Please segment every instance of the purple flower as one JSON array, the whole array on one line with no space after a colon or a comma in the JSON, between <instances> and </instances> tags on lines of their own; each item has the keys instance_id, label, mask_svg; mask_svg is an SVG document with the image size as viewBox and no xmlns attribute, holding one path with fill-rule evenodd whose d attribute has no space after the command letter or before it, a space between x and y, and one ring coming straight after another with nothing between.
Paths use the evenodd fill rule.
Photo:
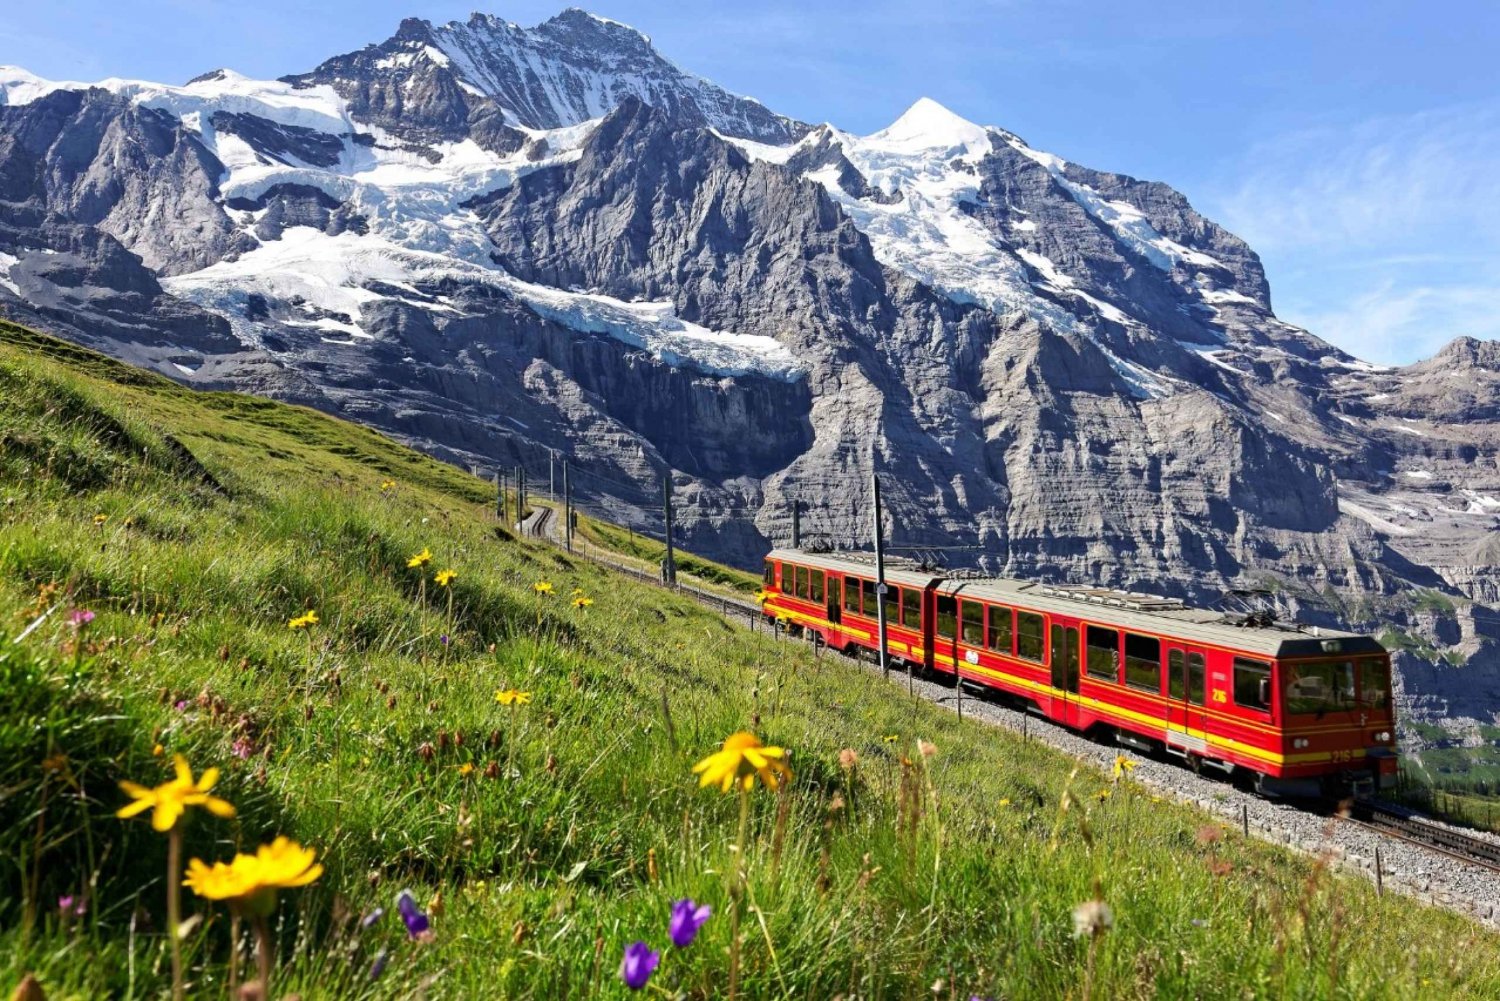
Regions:
<instances>
[{"instance_id":1,"label":"purple flower","mask_svg":"<svg viewBox=\"0 0 1500 1001\"><path fill-rule=\"evenodd\" d=\"M660 953L652 951L646 943L638 941L626 947L619 973L626 986L633 990L639 990L643 988L660 962Z\"/></svg>"},{"instance_id":2,"label":"purple flower","mask_svg":"<svg viewBox=\"0 0 1500 1001\"><path fill-rule=\"evenodd\" d=\"M186 699L177 701L174 705L174 707L178 712L182 712L186 710L188 706L188 702Z\"/></svg>"},{"instance_id":3,"label":"purple flower","mask_svg":"<svg viewBox=\"0 0 1500 1001\"><path fill-rule=\"evenodd\" d=\"M367 930L380 921L386 913L384 909L377 906L370 912L361 919L360 926L361 930Z\"/></svg>"},{"instance_id":4,"label":"purple flower","mask_svg":"<svg viewBox=\"0 0 1500 1001\"><path fill-rule=\"evenodd\" d=\"M389 951L386 949L381 949L376 955L369 969L368 978L372 982L378 979L383 973L389 960Z\"/></svg>"},{"instance_id":5,"label":"purple flower","mask_svg":"<svg viewBox=\"0 0 1500 1001\"><path fill-rule=\"evenodd\" d=\"M75 627L81 627L93 621L95 617L95 612L85 609L74 609L69 616L69 622Z\"/></svg>"},{"instance_id":6,"label":"purple flower","mask_svg":"<svg viewBox=\"0 0 1500 1001\"><path fill-rule=\"evenodd\" d=\"M673 905L669 927L669 934L672 941L677 948L685 948L693 942L700 927L708 920L712 913L710 905L699 906L691 899L686 898L676 901Z\"/></svg>"},{"instance_id":7,"label":"purple flower","mask_svg":"<svg viewBox=\"0 0 1500 1001\"><path fill-rule=\"evenodd\" d=\"M233 754L242 760L247 759L254 753L254 748L252 743L247 737L241 736L234 743L231 749ZM384 913L378 909L378 913Z\"/></svg>"},{"instance_id":8,"label":"purple flower","mask_svg":"<svg viewBox=\"0 0 1500 1001\"><path fill-rule=\"evenodd\" d=\"M70 895L59 896L57 903L59 912L65 917L83 917L87 912L87 898Z\"/></svg>"},{"instance_id":9,"label":"purple flower","mask_svg":"<svg viewBox=\"0 0 1500 1001\"><path fill-rule=\"evenodd\" d=\"M430 921L426 913L422 910L409 890L402 890L397 899L396 904L411 939L428 940L431 936Z\"/></svg>"},{"instance_id":10,"label":"purple flower","mask_svg":"<svg viewBox=\"0 0 1500 1001\"><path fill-rule=\"evenodd\" d=\"M449 638L447 634L442 634L440 638L441 642L445 646L449 644Z\"/></svg>"}]
</instances>

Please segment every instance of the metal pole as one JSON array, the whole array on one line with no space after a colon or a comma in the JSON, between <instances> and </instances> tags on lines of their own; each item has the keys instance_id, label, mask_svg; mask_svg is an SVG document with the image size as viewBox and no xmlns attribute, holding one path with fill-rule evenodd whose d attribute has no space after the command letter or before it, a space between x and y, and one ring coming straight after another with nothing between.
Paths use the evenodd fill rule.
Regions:
<instances>
[{"instance_id":1,"label":"metal pole","mask_svg":"<svg viewBox=\"0 0 1500 1001\"><path fill-rule=\"evenodd\" d=\"M1242 815L1242 833L1247 839L1249 836L1248 809L1248 805L1242 803L1241 807Z\"/></svg>"},{"instance_id":2,"label":"metal pole","mask_svg":"<svg viewBox=\"0 0 1500 1001\"><path fill-rule=\"evenodd\" d=\"M524 522L527 510L527 479L525 465L518 466L518 488L519 492L518 507L518 520Z\"/></svg>"},{"instance_id":3,"label":"metal pole","mask_svg":"<svg viewBox=\"0 0 1500 1001\"><path fill-rule=\"evenodd\" d=\"M505 521L505 496L504 477L502 471L496 469L494 473L494 482L496 489L496 516L503 525Z\"/></svg>"},{"instance_id":4,"label":"metal pole","mask_svg":"<svg viewBox=\"0 0 1500 1001\"><path fill-rule=\"evenodd\" d=\"M792 504L792 539L791 548L795 550L800 548L800 510L801 504L800 500L793 499Z\"/></svg>"},{"instance_id":5,"label":"metal pole","mask_svg":"<svg viewBox=\"0 0 1500 1001\"><path fill-rule=\"evenodd\" d=\"M872 473L873 515L873 526L876 574L878 642L879 663L883 676L888 677L889 673L888 646L888 626L886 616L886 600L887 587L885 579L882 516L878 475Z\"/></svg>"},{"instance_id":6,"label":"metal pole","mask_svg":"<svg viewBox=\"0 0 1500 1001\"><path fill-rule=\"evenodd\" d=\"M556 498L555 483L555 452L549 449L549 502L555 503Z\"/></svg>"},{"instance_id":7,"label":"metal pole","mask_svg":"<svg viewBox=\"0 0 1500 1001\"><path fill-rule=\"evenodd\" d=\"M673 548L673 515L670 472L663 476L663 494L665 521L665 536L666 544L664 568L664 582L669 586L676 586L676 572Z\"/></svg>"},{"instance_id":8,"label":"metal pole","mask_svg":"<svg viewBox=\"0 0 1500 1001\"><path fill-rule=\"evenodd\" d=\"M573 520L569 465L566 459L563 463L564 524L565 545L567 552L572 553L573 549Z\"/></svg>"},{"instance_id":9,"label":"metal pole","mask_svg":"<svg viewBox=\"0 0 1500 1001\"><path fill-rule=\"evenodd\" d=\"M1383 896L1383 885L1382 858L1379 844L1377 843L1375 847L1374 867L1377 896Z\"/></svg>"}]
</instances>

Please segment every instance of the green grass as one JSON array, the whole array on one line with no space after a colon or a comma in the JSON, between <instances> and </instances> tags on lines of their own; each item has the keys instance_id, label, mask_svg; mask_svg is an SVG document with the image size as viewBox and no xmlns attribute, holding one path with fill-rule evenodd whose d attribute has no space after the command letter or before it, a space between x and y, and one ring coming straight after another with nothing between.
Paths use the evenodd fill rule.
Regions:
<instances>
[{"instance_id":1,"label":"green grass","mask_svg":"<svg viewBox=\"0 0 1500 1001\"><path fill-rule=\"evenodd\" d=\"M580 515L578 522L578 534L599 547L640 561L651 568L660 567L665 555L665 544L622 527ZM761 587L762 581L760 576L714 562L674 547L674 560L680 574L742 594L753 594Z\"/></svg>"},{"instance_id":2,"label":"green grass","mask_svg":"<svg viewBox=\"0 0 1500 1001\"><path fill-rule=\"evenodd\" d=\"M309 411L230 395L202 395L4 324L0 328L0 887L0 991L34 970L51 998L162 997L169 987L162 905L166 845L144 820L117 821L118 780L163 781L170 752L225 770L217 789L240 809L234 822L195 815L187 831L187 855L219 860L282 833L317 848L328 869L314 885L282 894L274 925L280 953L274 993L313 998L625 997L616 975L622 948L640 938L665 951L654 985L672 997L722 997L728 965L735 798L696 789L690 766L742 727L790 749L797 779L781 795L757 789L749 824L744 997L1275 998L1494 996L1500 991L1500 938L1458 917L1373 891L1306 858L1224 832L1206 816L1108 778L1048 749L908 698L861 668L734 627L686 601L496 530L487 485L362 430ZM186 912L204 916L185 941L192 996L223 998L231 935L226 909L185 895ZM405 887L442 905L431 944L410 943L392 916L362 932L357 919ZM717 912L688 950L666 946L667 911L683 895L710 903ZM1074 938L1073 908L1098 893L1113 911L1113 926L1093 938ZM64 923L55 904L61 894L88 895L87 915ZM514 685L534 698L514 711L495 705L494 691ZM435 554L424 586L405 559L425 546ZM99 614L79 637L63 616L79 605ZM452 611L429 572L456 568ZM307 607L322 617L309 636L285 625ZM373 984L365 972L381 948L391 963ZM583 610L566 601L575 586L596 600ZM851 773L839 765L845 747L860 759ZM22 643L10 640L51 609Z\"/></svg>"}]
</instances>

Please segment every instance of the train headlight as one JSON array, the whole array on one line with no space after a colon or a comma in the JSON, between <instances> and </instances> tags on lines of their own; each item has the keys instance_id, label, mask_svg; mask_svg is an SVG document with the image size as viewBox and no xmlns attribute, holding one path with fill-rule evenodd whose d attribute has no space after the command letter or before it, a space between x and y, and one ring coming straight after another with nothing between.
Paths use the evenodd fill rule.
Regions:
<instances>
[{"instance_id":1,"label":"train headlight","mask_svg":"<svg viewBox=\"0 0 1500 1001\"><path fill-rule=\"evenodd\" d=\"M1296 749L1303 749L1309 746L1309 740L1305 738L1295 738L1293 742L1293 747Z\"/></svg>"},{"instance_id":2,"label":"train headlight","mask_svg":"<svg viewBox=\"0 0 1500 1001\"><path fill-rule=\"evenodd\" d=\"M1390 742L1392 734L1387 730L1383 730L1372 734L1372 738L1374 742L1382 744Z\"/></svg>"}]
</instances>

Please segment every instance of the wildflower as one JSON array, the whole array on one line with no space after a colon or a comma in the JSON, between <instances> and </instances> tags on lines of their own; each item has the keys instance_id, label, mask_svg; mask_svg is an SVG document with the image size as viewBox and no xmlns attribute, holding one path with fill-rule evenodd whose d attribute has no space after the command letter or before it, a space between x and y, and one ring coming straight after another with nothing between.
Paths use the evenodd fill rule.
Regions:
<instances>
[{"instance_id":1,"label":"wildflower","mask_svg":"<svg viewBox=\"0 0 1500 1001\"><path fill-rule=\"evenodd\" d=\"M1215 843L1221 840L1223 831L1218 827L1210 824L1201 826L1196 832L1195 837L1198 844L1203 845L1207 845Z\"/></svg>"},{"instance_id":2,"label":"wildflower","mask_svg":"<svg viewBox=\"0 0 1500 1001\"><path fill-rule=\"evenodd\" d=\"M751 788L757 775L765 785L774 790L783 779L790 781L792 774L786 762L787 753L783 748L765 746L752 733L740 731L725 740L720 750L698 762L692 771L700 776L700 788L716 783L726 794L739 781L747 791Z\"/></svg>"},{"instance_id":3,"label":"wildflower","mask_svg":"<svg viewBox=\"0 0 1500 1001\"><path fill-rule=\"evenodd\" d=\"M585 593L583 588L575 586L571 592L571 596L576 598L584 595Z\"/></svg>"},{"instance_id":4,"label":"wildflower","mask_svg":"<svg viewBox=\"0 0 1500 1001\"><path fill-rule=\"evenodd\" d=\"M207 768L195 782L186 759L180 753L174 756L175 776L171 781L150 789L125 780L119 787L135 800L116 812L123 820L153 808L152 826L159 832L170 831L188 806L203 806L218 817L229 818L235 816L235 808L225 800L209 795L209 791L215 784L219 775L218 768Z\"/></svg>"},{"instance_id":5,"label":"wildflower","mask_svg":"<svg viewBox=\"0 0 1500 1001\"><path fill-rule=\"evenodd\" d=\"M449 645L450 639L447 634L442 634L440 637L440 643L444 646Z\"/></svg>"},{"instance_id":6,"label":"wildflower","mask_svg":"<svg viewBox=\"0 0 1500 1001\"><path fill-rule=\"evenodd\" d=\"M838 757L839 763L841 768L846 771L852 771L858 764L858 754L851 748L845 748L840 750Z\"/></svg>"},{"instance_id":7,"label":"wildflower","mask_svg":"<svg viewBox=\"0 0 1500 1001\"><path fill-rule=\"evenodd\" d=\"M1097 799L1102 802L1108 799L1111 794L1111 790L1107 788L1099 791L1096 795Z\"/></svg>"},{"instance_id":8,"label":"wildflower","mask_svg":"<svg viewBox=\"0 0 1500 1001\"><path fill-rule=\"evenodd\" d=\"M1002 808L1009 807L1012 801L1008 798L1000 798L997 805Z\"/></svg>"},{"instance_id":9,"label":"wildflower","mask_svg":"<svg viewBox=\"0 0 1500 1001\"><path fill-rule=\"evenodd\" d=\"M380 484L380 490L383 492L387 492L393 489L396 485L395 481L391 479L385 479Z\"/></svg>"},{"instance_id":10,"label":"wildflower","mask_svg":"<svg viewBox=\"0 0 1500 1001\"><path fill-rule=\"evenodd\" d=\"M241 736L236 740L232 746L231 751L236 757L242 760L248 759L254 752L254 747L251 741L247 737Z\"/></svg>"},{"instance_id":11,"label":"wildflower","mask_svg":"<svg viewBox=\"0 0 1500 1001\"><path fill-rule=\"evenodd\" d=\"M430 941L433 936L430 927L430 920L425 912L421 909L412 893L408 890L403 890L397 897L396 905L406 927L410 938L421 941Z\"/></svg>"},{"instance_id":12,"label":"wildflower","mask_svg":"<svg viewBox=\"0 0 1500 1001\"><path fill-rule=\"evenodd\" d=\"M271 844L259 846L254 855L238 853L230 863L216 862L211 866L196 858L190 861L185 883L199 896L213 900L230 900L251 913L264 916L274 907L276 890L305 886L315 881L323 874L324 867L315 861L316 851L279 835Z\"/></svg>"},{"instance_id":13,"label":"wildflower","mask_svg":"<svg viewBox=\"0 0 1500 1001\"><path fill-rule=\"evenodd\" d=\"M680 948L685 948L693 942L698 931L711 915L712 911L709 905L698 905L691 899L686 898L676 901L673 905L669 927L669 935L674 945Z\"/></svg>"},{"instance_id":14,"label":"wildflower","mask_svg":"<svg viewBox=\"0 0 1500 1001\"><path fill-rule=\"evenodd\" d=\"M573 598L572 603L573 607L581 609L589 607L594 603L592 599L586 596L581 595Z\"/></svg>"},{"instance_id":15,"label":"wildflower","mask_svg":"<svg viewBox=\"0 0 1500 1001\"><path fill-rule=\"evenodd\" d=\"M936 754L937 750L936 746L932 743L922 739L918 739L917 744L918 751L925 758L930 758Z\"/></svg>"},{"instance_id":16,"label":"wildflower","mask_svg":"<svg viewBox=\"0 0 1500 1001\"><path fill-rule=\"evenodd\" d=\"M436 753L432 742L423 742L417 749L418 756L424 761L431 761L434 757Z\"/></svg>"},{"instance_id":17,"label":"wildflower","mask_svg":"<svg viewBox=\"0 0 1500 1001\"><path fill-rule=\"evenodd\" d=\"M82 896L76 897L70 894L58 897L57 903L59 914L65 918L83 917L87 912L87 898Z\"/></svg>"},{"instance_id":18,"label":"wildflower","mask_svg":"<svg viewBox=\"0 0 1500 1001\"><path fill-rule=\"evenodd\" d=\"M93 516L93 523L97 526L101 526L105 524L109 517L107 514L99 513Z\"/></svg>"},{"instance_id":19,"label":"wildflower","mask_svg":"<svg viewBox=\"0 0 1500 1001\"><path fill-rule=\"evenodd\" d=\"M456 571L451 569L445 569L437 572L434 576L434 582L441 587L448 587L457 575Z\"/></svg>"},{"instance_id":20,"label":"wildflower","mask_svg":"<svg viewBox=\"0 0 1500 1001\"><path fill-rule=\"evenodd\" d=\"M660 953L652 951L646 943L638 941L626 947L620 970L620 975L626 986L632 990L639 990L644 987L659 964L660 960Z\"/></svg>"},{"instance_id":21,"label":"wildflower","mask_svg":"<svg viewBox=\"0 0 1500 1001\"><path fill-rule=\"evenodd\" d=\"M288 620L288 627L295 630L308 628L313 625L318 624L319 618L315 610L309 610L302 615Z\"/></svg>"},{"instance_id":22,"label":"wildflower","mask_svg":"<svg viewBox=\"0 0 1500 1001\"><path fill-rule=\"evenodd\" d=\"M462 777L467 777L475 770L475 766L468 761L457 767L458 774Z\"/></svg>"},{"instance_id":23,"label":"wildflower","mask_svg":"<svg viewBox=\"0 0 1500 1001\"><path fill-rule=\"evenodd\" d=\"M368 930L380 921L386 913L384 908L377 906L370 912L363 917L360 922L360 926L361 930Z\"/></svg>"},{"instance_id":24,"label":"wildflower","mask_svg":"<svg viewBox=\"0 0 1500 1001\"><path fill-rule=\"evenodd\" d=\"M497 690L494 701L505 706L517 706L529 703L532 697L530 692L519 691L515 689Z\"/></svg>"},{"instance_id":25,"label":"wildflower","mask_svg":"<svg viewBox=\"0 0 1500 1001\"><path fill-rule=\"evenodd\" d=\"M421 552L409 558L407 562L407 567L411 569L422 567L429 563L432 558L432 554L429 548L425 547Z\"/></svg>"},{"instance_id":26,"label":"wildflower","mask_svg":"<svg viewBox=\"0 0 1500 1001\"><path fill-rule=\"evenodd\" d=\"M1114 781L1118 781L1123 778L1128 777L1128 773L1136 767L1136 762L1122 755L1117 755L1114 761L1112 773Z\"/></svg>"},{"instance_id":27,"label":"wildflower","mask_svg":"<svg viewBox=\"0 0 1500 1001\"><path fill-rule=\"evenodd\" d=\"M889 734L891 735L886 735L882 738L884 743L889 744L893 744L897 742L899 738L899 736L895 734Z\"/></svg>"},{"instance_id":28,"label":"wildflower","mask_svg":"<svg viewBox=\"0 0 1500 1001\"><path fill-rule=\"evenodd\" d=\"M153 746L152 753L154 757L161 757L164 753L164 748L162 744L158 743Z\"/></svg>"},{"instance_id":29,"label":"wildflower","mask_svg":"<svg viewBox=\"0 0 1500 1001\"><path fill-rule=\"evenodd\" d=\"M368 980L373 982L379 978L383 973L389 960L389 950L385 949L381 949L374 958L368 972Z\"/></svg>"},{"instance_id":30,"label":"wildflower","mask_svg":"<svg viewBox=\"0 0 1500 1001\"><path fill-rule=\"evenodd\" d=\"M554 587L550 582L544 581L538 581L533 586L534 592L540 596L551 595L554 591Z\"/></svg>"},{"instance_id":31,"label":"wildflower","mask_svg":"<svg viewBox=\"0 0 1500 1001\"><path fill-rule=\"evenodd\" d=\"M1233 863L1223 860L1211 860L1208 864L1209 873L1217 877L1223 877L1228 875L1233 869Z\"/></svg>"},{"instance_id":32,"label":"wildflower","mask_svg":"<svg viewBox=\"0 0 1500 1001\"><path fill-rule=\"evenodd\" d=\"M95 613L90 610L80 608L72 611L68 617L68 621L74 628L80 628L92 622L95 618Z\"/></svg>"},{"instance_id":33,"label":"wildflower","mask_svg":"<svg viewBox=\"0 0 1500 1001\"><path fill-rule=\"evenodd\" d=\"M1112 911L1104 901L1097 899L1091 899L1078 905L1072 912L1075 938L1094 937L1112 927L1113 922Z\"/></svg>"}]
</instances>

